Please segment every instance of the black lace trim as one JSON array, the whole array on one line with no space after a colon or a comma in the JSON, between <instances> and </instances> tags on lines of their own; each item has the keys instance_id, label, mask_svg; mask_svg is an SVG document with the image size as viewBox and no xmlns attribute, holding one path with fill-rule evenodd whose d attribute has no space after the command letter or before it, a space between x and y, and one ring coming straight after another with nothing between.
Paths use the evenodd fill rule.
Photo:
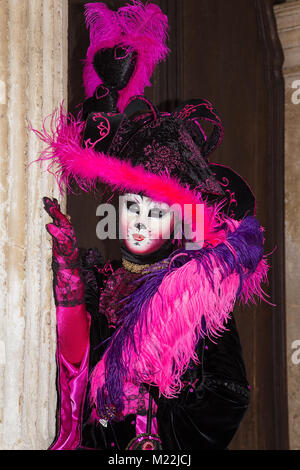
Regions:
<instances>
[{"instance_id":1,"label":"black lace trim","mask_svg":"<svg viewBox=\"0 0 300 470\"><path fill-rule=\"evenodd\" d=\"M55 305L65 307L72 307L84 304L84 293L83 280L80 263L76 262L63 265L58 263L54 257L52 260L53 282L53 290Z\"/></svg>"}]
</instances>

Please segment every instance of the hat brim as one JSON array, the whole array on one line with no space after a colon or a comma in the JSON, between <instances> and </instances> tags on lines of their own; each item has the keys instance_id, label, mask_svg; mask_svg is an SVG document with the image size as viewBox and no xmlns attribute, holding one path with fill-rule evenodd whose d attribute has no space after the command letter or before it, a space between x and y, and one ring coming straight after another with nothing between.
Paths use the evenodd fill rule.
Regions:
<instances>
[{"instance_id":1,"label":"hat brim","mask_svg":"<svg viewBox=\"0 0 300 470\"><path fill-rule=\"evenodd\" d=\"M154 200L166 203L178 210L186 223L190 224L193 230L194 218L194 206L202 203L204 217L203 244L210 243L214 246L224 240L224 235L220 229L222 215L221 210L223 201L210 205L204 195L187 185L183 186L175 177L171 177L167 172L156 174L146 170L142 165L133 166L130 161L124 161L102 152L97 152L91 148L83 148L81 142L85 124L83 121L76 121L73 115L67 115L62 106L51 118L51 132L46 131L45 122L42 133L33 129L40 139L49 146L41 154L37 161L50 161L47 170L55 175L61 192L66 189L72 191L71 184L73 180L83 190L88 192L96 189L99 182L107 184L115 191L122 193L143 193Z\"/></svg>"}]
</instances>

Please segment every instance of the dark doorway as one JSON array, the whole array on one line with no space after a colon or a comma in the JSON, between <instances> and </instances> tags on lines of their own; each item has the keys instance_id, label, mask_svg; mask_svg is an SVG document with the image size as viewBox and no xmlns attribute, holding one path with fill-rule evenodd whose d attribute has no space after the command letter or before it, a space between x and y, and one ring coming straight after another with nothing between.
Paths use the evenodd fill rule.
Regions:
<instances>
[{"instance_id":1,"label":"dark doorway","mask_svg":"<svg viewBox=\"0 0 300 470\"><path fill-rule=\"evenodd\" d=\"M288 449L288 426L285 337L284 248L284 90L282 74L282 52L275 25L272 0L181 0L154 0L169 17L170 31L169 45L171 53L166 63L160 65L152 79L153 87L146 90L146 94L161 109L172 111L178 102L191 98L207 98L214 104L224 123L225 137L223 143L212 156L213 161L231 166L248 181L257 198L257 217L265 228L265 253L277 248L271 259L270 285L266 288L275 307L265 304L235 310L250 384L252 388L251 405L236 436L231 444L230 449ZM74 111L77 104L83 100L82 75L82 62L88 46L88 35L84 25L83 6L86 0L69 0L69 110ZM96 208L102 198L80 193L68 196L68 210L82 247L98 246L106 258L119 257L117 245L112 242L99 242L96 236ZM119 0L105 1L110 8L117 8L127 2Z\"/></svg>"}]
</instances>

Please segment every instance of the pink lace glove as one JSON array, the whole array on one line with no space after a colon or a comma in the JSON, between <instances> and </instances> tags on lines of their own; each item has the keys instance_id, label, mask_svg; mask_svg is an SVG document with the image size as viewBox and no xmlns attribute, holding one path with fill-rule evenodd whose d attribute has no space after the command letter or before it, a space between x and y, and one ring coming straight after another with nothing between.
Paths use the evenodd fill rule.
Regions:
<instances>
[{"instance_id":1,"label":"pink lace glove","mask_svg":"<svg viewBox=\"0 0 300 470\"><path fill-rule=\"evenodd\" d=\"M57 199L43 198L44 207L47 212L53 219L53 223L46 225L47 231L51 234L53 241L53 257L52 261L53 275L53 286L56 308L58 343L60 357L63 357L72 364L80 366L83 359L89 346L89 335L90 319L84 301L84 286L76 237L72 226L67 218L62 214Z\"/></svg>"},{"instance_id":2,"label":"pink lace glove","mask_svg":"<svg viewBox=\"0 0 300 470\"><path fill-rule=\"evenodd\" d=\"M43 198L44 207L48 214L53 219L53 223L46 225L46 228L52 237L53 241L52 261L53 275L53 286L56 306L74 306L84 303L84 284L82 278L81 268L76 236L73 228L66 216L62 214L57 199Z\"/></svg>"}]
</instances>

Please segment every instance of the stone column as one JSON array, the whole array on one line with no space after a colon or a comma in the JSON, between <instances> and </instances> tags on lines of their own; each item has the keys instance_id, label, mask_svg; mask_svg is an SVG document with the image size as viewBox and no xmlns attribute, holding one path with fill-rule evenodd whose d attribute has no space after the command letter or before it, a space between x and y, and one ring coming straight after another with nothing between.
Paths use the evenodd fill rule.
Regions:
<instances>
[{"instance_id":1,"label":"stone column","mask_svg":"<svg viewBox=\"0 0 300 470\"><path fill-rule=\"evenodd\" d=\"M38 164L27 165L37 158L42 145L28 127L29 121L34 128L40 129L44 117L51 113L67 95L67 0L0 0L0 217L0 379L0 449L46 449L53 439L55 430L56 392L55 387L56 372L55 357L55 311L52 296L51 253L51 243L44 226L50 220L42 208L41 198L46 195L59 198L59 192L53 177L41 169Z\"/></svg>"},{"instance_id":2,"label":"stone column","mask_svg":"<svg viewBox=\"0 0 300 470\"><path fill-rule=\"evenodd\" d=\"M285 58L283 71L285 79L285 210L286 264L286 294L287 348L289 421L290 443L290 449L300 449L300 319L300 297L299 293L300 281L300 180L300 1L292 1L275 7L275 13L277 21L279 35L282 43Z\"/></svg>"}]
</instances>

